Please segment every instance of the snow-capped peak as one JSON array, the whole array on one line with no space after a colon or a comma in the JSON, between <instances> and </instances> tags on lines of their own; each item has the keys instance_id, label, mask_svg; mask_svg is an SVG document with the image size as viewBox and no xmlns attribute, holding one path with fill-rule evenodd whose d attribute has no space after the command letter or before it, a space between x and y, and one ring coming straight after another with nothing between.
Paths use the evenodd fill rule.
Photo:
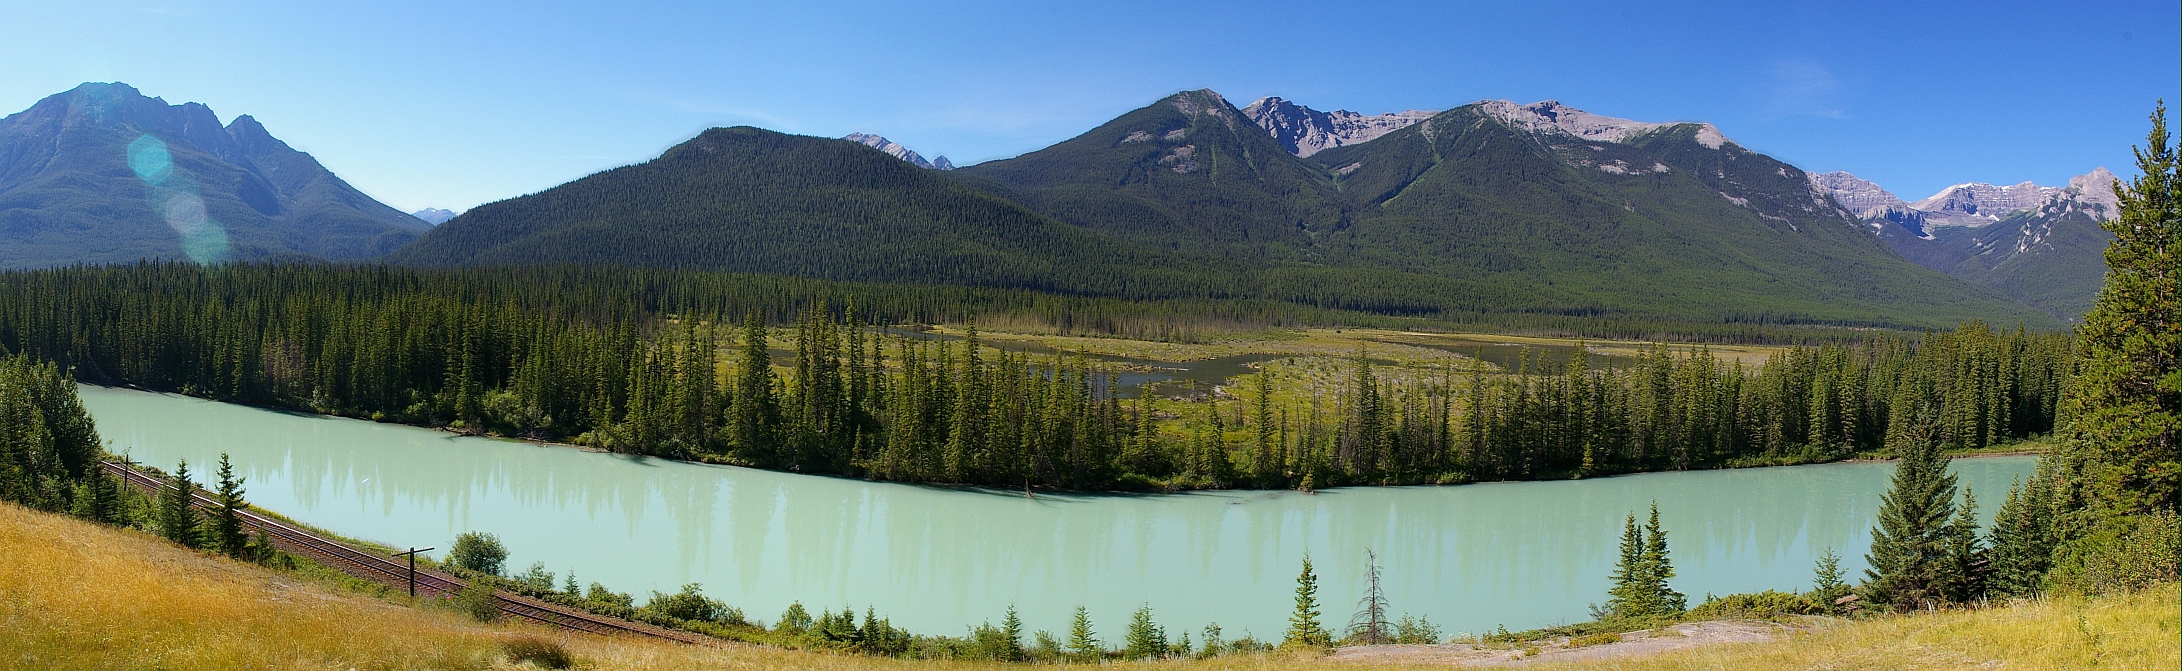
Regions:
<instances>
[{"instance_id":1,"label":"snow-capped peak","mask_svg":"<svg viewBox=\"0 0 2182 671\"><path fill-rule=\"evenodd\" d=\"M842 139L863 144L923 168L943 170L952 170L955 166L944 156L938 156L935 160L928 161L915 151L881 136L859 132L847 135Z\"/></svg>"},{"instance_id":2,"label":"snow-capped peak","mask_svg":"<svg viewBox=\"0 0 2182 671\"><path fill-rule=\"evenodd\" d=\"M1582 139L1609 142L1623 142L1641 133L1680 124L1643 122L1588 113L1550 100L1523 105L1506 100L1485 100L1475 103L1487 113L1517 128L1534 132L1567 134ZM1708 148L1718 149L1728 140L1711 124L1698 124L1696 140Z\"/></svg>"}]
</instances>

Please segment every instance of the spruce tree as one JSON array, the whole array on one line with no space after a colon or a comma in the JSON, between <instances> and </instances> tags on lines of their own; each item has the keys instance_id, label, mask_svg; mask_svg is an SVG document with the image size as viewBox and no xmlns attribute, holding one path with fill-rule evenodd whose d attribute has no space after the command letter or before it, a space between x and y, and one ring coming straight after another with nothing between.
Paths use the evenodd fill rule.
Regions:
<instances>
[{"instance_id":1,"label":"spruce tree","mask_svg":"<svg viewBox=\"0 0 2182 671\"><path fill-rule=\"evenodd\" d=\"M211 540L217 550L231 557L244 557L248 549L248 538L245 534L239 512L246 506L242 479L235 477L228 456L222 452L217 471L218 482L215 495L219 508L213 517Z\"/></svg>"},{"instance_id":2,"label":"spruce tree","mask_svg":"<svg viewBox=\"0 0 2182 671\"><path fill-rule=\"evenodd\" d=\"M2182 273L2182 197L2177 194L2182 168L2168 131L2164 103L2153 113L2146 146L2135 149L2140 175L2124 187L2117 183L2118 216L2100 225L2116 236L2104 253L2108 272L2096 302L2075 331L2080 367L2064 392L2059 448L2047 458L2057 461L2060 503L2071 511L2060 532L2067 538L2080 537L2105 519L2123 515L2174 514L2182 468L2177 459L2177 430L2182 418L2182 374L2177 358L2182 355L2182 292L2178 292L2178 273Z\"/></svg>"},{"instance_id":3,"label":"spruce tree","mask_svg":"<svg viewBox=\"0 0 2182 671\"><path fill-rule=\"evenodd\" d=\"M2055 542L2054 514L2051 487L2042 467L2030 480L2013 484L1996 514L1990 534L1988 590L1999 596L2028 596L2038 592L2045 574L2052 564Z\"/></svg>"},{"instance_id":4,"label":"spruce tree","mask_svg":"<svg viewBox=\"0 0 2182 671\"><path fill-rule=\"evenodd\" d=\"M1657 592L1651 588L1649 569L1644 560L1645 543L1643 531L1632 512L1625 519L1625 528L1619 546L1619 554L1615 568L1610 577L1609 599L1601 615L1610 618L1626 619L1651 616L1658 612Z\"/></svg>"},{"instance_id":5,"label":"spruce tree","mask_svg":"<svg viewBox=\"0 0 2182 671\"><path fill-rule=\"evenodd\" d=\"M1152 610L1146 603L1133 613L1130 623L1126 631L1124 653L1129 659L1148 659L1164 656L1168 650L1168 644L1163 629L1154 622Z\"/></svg>"},{"instance_id":6,"label":"spruce tree","mask_svg":"<svg viewBox=\"0 0 2182 671\"><path fill-rule=\"evenodd\" d=\"M1667 615L1678 614L1686 610L1686 598L1684 594L1672 589L1666 582L1676 575L1672 562L1665 531L1661 528L1658 508L1655 500L1651 505L1649 520L1646 525L1642 557L1648 583L1658 614Z\"/></svg>"},{"instance_id":7,"label":"spruce tree","mask_svg":"<svg viewBox=\"0 0 2182 671\"><path fill-rule=\"evenodd\" d=\"M1391 637L1388 629L1387 602L1380 584L1380 573L1375 554L1367 547L1366 578L1367 592L1359 599L1358 610L1348 624L1347 639L1352 642L1367 645L1388 643Z\"/></svg>"},{"instance_id":8,"label":"spruce tree","mask_svg":"<svg viewBox=\"0 0 2182 671\"><path fill-rule=\"evenodd\" d=\"M1951 601L1960 603L1973 601L1984 596L1989 568L1988 551L1978 533L1976 518L1976 502L1972 491L1966 487L1963 492L1963 502L1946 528L1947 578L1946 596Z\"/></svg>"},{"instance_id":9,"label":"spruce tree","mask_svg":"<svg viewBox=\"0 0 2182 671\"><path fill-rule=\"evenodd\" d=\"M161 489L157 517L160 534L167 539L190 548L197 548L202 545L201 516L191 504L198 488L190 477L186 460L181 460L170 479L172 487Z\"/></svg>"},{"instance_id":10,"label":"spruce tree","mask_svg":"<svg viewBox=\"0 0 2182 671\"><path fill-rule=\"evenodd\" d=\"M71 513L83 519L107 525L120 526L126 522L119 483L100 466L89 469L76 497Z\"/></svg>"},{"instance_id":11,"label":"spruce tree","mask_svg":"<svg viewBox=\"0 0 2182 671\"><path fill-rule=\"evenodd\" d=\"M1827 548L1819 557L1814 567L1814 588L1809 596L1821 607L1829 611L1837 609L1835 602L1850 594L1854 590L1844 582L1845 575L1839 564L1839 554L1831 548Z\"/></svg>"},{"instance_id":12,"label":"spruce tree","mask_svg":"<svg viewBox=\"0 0 2182 671\"><path fill-rule=\"evenodd\" d=\"M1290 626L1281 644L1285 647L1325 648L1332 646L1332 636L1320 622L1320 612L1317 597L1317 580L1307 553L1303 559L1302 570L1298 577L1295 592L1295 608L1290 619Z\"/></svg>"},{"instance_id":13,"label":"spruce tree","mask_svg":"<svg viewBox=\"0 0 2182 671\"><path fill-rule=\"evenodd\" d=\"M1072 658L1080 662L1095 661L1104 655L1104 647L1096 637L1087 609L1079 605L1073 617L1068 638L1068 650Z\"/></svg>"},{"instance_id":14,"label":"spruce tree","mask_svg":"<svg viewBox=\"0 0 2182 671\"><path fill-rule=\"evenodd\" d=\"M1007 661L1016 661L1024 659L1024 650L1022 642L1022 623L1013 604L1011 604L1006 611L1002 621L1001 631L1007 639L1004 653Z\"/></svg>"},{"instance_id":15,"label":"spruce tree","mask_svg":"<svg viewBox=\"0 0 2182 671\"><path fill-rule=\"evenodd\" d=\"M1956 477L1946 471L1949 460L1943 453L1932 415L1927 409L1907 418L1896 418L1905 425L1894 433L1891 448L1898 458L1889 491L1883 497L1877 526L1872 530L1872 544L1866 561L1870 564L1862 596L1867 603L1904 612L1945 599L1953 579L1950 563L1951 524L1955 511Z\"/></svg>"}]
</instances>

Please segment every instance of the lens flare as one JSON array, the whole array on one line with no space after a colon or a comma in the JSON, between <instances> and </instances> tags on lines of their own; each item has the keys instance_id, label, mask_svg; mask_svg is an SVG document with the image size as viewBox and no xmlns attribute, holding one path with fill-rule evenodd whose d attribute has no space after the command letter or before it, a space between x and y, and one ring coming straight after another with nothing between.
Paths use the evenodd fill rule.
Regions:
<instances>
[{"instance_id":1,"label":"lens flare","mask_svg":"<svg viewBox=\"0 0 2182 671\"><path fill-rule=\"evenodd\" d=\"M163 184L172 174L173 168L171 157L164 142L149 134L144 134L127 146L127 156L129 165L139 178L151 185L156 186Z\"/></svg>"},{"instance_id":2,"label":"lens flare","mask_svg":"<svg viewBox=\"0 0 2182 671\"><path fill-rule=\"evenodd\" d=\"M205 201L198 195L195 183L188 173L177 168L165 142L146 133L127 146L127 160L134 173L149 186L148 205L177 233L182 253L198 264L229 261L232 255L232 246L224 227L209 216Z\"/></svg>"}]
</instances>

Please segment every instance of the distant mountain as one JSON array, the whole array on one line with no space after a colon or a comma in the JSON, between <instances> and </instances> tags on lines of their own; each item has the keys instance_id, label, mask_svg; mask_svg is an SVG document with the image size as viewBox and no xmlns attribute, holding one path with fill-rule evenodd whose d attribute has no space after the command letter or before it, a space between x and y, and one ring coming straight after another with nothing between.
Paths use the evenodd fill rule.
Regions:
<instances>
[{"instance_id":1,"label":"distant mountain","mask_svg":"<svg viewBox=\"0 0 2182 671\"><path fill-rule=\"evenodd\" d=\"M1591 114L1549 101L1527 105L1491 100L1438 113L1360 142L1327 146L1300 157L1275 134L1322 122L1260 124L1212 91L1178 93L1046 149L960 169L955 174L1062 221L1152 247L1212 253L1259 272L1266 295L1378 310L1491 310L1594 315L1658 315L1678 318L1950 325L1968 317L2046 325L2053 320L1994 293L1905 262L1807 182L1801 170L1735 145L1711 125L1640 122ZM1311 119L1285 110L1289 102L1254 103L1260 118Z\"/></svg>"},{"instance_id":2,"label":"distant mountain","mask_svg":"<svg viewBox=\"0 0 2182 671\"><path fill-rule=\"evenodd\" d=\"M528 196L478 206L439 226L389 257L391 262L422 265L599 264L734 271L851 280L982 285L1117 295L1159 296L1176 276L1232 283L1232 279L1181 265L1170 255L1150 252L1066 225L856 142L790 135L747 127L713 128L645 163L608 170Z\"/></svg>"},{"instance_id":3,"label":"distant mountain","mask_svg":"<svg viewBox=\"0 0 2182 671\"><path fill-rule=\"evenodd\" d=\"M156 258L216 261L298 256L340 260L378 256L411 240L430 226L358 192L312 158L275 138L248 114L224 124L203 104L170 105L120 83L89 83L42 100L28 110L0 119L0 267L17 268L76 263L114 263Z\"/></svg>"},{"instance_id":4,"label":"distant mountain","mask_svg":"<svg viewBox=\"0 0 2182 671\"><path fill-rule=\"evenodd\" d=\"M1364 142L1431 117L1437 112L1416 110L1371 116L1345 110L1323 112L1289 102L1277 97L1266 97L1242 109L1243 114L1269 133L1289 152L1300 157L1306 157L1325 149Z\"/></svg>"},{"instance_id":5,"label":"distant mountain","mask_svg":"<svg viewBox=\"0 0 2182 671\"><path fill-rule=\"evenodd\" d=\"M411 215L430 224L436 225L456 217L457 213L449 210L438 208L428 208L411 213Z\"/></svg>"},{"instance_id":6,"label":"distant mountain","mask_svg":"<svg viewBox=\"0 0 2182 671\"><path fill-rule=\"evenodd\" d=\"M1970 183L1954 185L1916 203L1907 203L1873 183L1839 172L1812 176L1813 187L1827 192L1841 205L1852 210L1902 256L1924 266L1987 286L2062 319L2073 321L2091 306L2105 274L2103 251L2113 237L2098 224L2117 215L2118 205L2111 189L2117 178L2103 167L2071 179L2068 186L2048 187L2026 182L2010 186Z\"/></svg>"},{"instance_id":7,"label":"distant mountain","mask_svg":"<svg viewBox=\"0 0 2182 671\"><path fill-rule=\"evenodd\" d=\"M947 157L939 156L929 162L916 152L883 137L871 134L859 133L852 133L842 138L849 141L861 143L923 168L942 170L951 170L955 167Z\"/></svg>"},{"instance_id":8,"label":"distant mountain","mask_svg":"<svg viewBox=\"0 0 2182 671\"><path fill-rule=\"evenodd\" d=\"M1968 318L2049 328L2059 322L1995 292L1905 261L1798 169L1736 145L1711 125L1646 123L1596 115L1553 103L1487 101L1448 110L1363 141L1352 133L1304 157L1214 91L1196 90L1171 95L1043 150L946 172L919 168L905 148L872 135L834 141L745 128L712 129L648 162L603 172L535 194L478 207L441 225L388 258L423 265L559 263L691 268L856 280L1016 287L1134 298L1267 299L1331 308L1452 317L1507 313L1717 323L1824 323L1894 327L1948 327Z\"/></svg>"}]
</instances>

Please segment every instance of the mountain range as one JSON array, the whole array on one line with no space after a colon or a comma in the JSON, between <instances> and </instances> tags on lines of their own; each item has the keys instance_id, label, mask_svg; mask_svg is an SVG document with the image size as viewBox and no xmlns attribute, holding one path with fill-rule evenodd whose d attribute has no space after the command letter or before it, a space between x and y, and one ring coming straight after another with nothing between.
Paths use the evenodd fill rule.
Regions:
<instances>
[{"instance_id":1,"label":"mountain range","mask_svg":"<svg viewBox=\"0 0 2182 671\"><path fill-rule=\"evenodd\" d=\"M2053 327L2084 288L2039 278L2057 265L2073 267L2112 199L2099 201L2090 182L2070 187L1963 185L1914 204L1843 172L1816 176L1741 146L1707 123L1649 123L1594 114L1557 103L1486 100L1445 110L1372 115L1321 111L1272 97L1239 108L1209 89L1175 93L1045 149L957 169L872 133L827 140L744 127L710 129L648 161L462 212L400 213L363 195L244 115L223 126L202 104L170 105L120 84L87 84L0 121L0 262L12 267L177 257L205 261L292 257L434 265L565 263L706 269L868 281L1010 287L1135 299L1265 299L1330 308L1428 316L1504 314L1741 324L1810 323L1910 328L1950 326L1965 318Z\"/></svg>"},{"instance_id":2,"label":"mountain range","mask_svg":"<svg viewBox=\"0 0 2182 671\"><path fill-rule=\"evenodd\" d=\"M202 262L290 257L341 260L379 257L405 244L430 227L425 222L387 206L351 187L310 156L275 138L253 118L244 114L223 125L209 107L195 103L171 105L119 83L90 83L44 99L27 110L0 119L0 267L17 268L73 263L124 263L146 258L190 259Z\"/></svg>"},{"instance_id":3,"label":"mountain range","mask_svg":"<svg viewBox=\"0 0 2182 671\"><path fill-rule=\"evenodd\" d=\"M753 128L715 129L648 162L466 212L388 258L414 264L602 263L784 273L846 279L983 284L1145 298L1257 298L1397 314L1519 313L1753 323L1811 322L1895 326L1945 326L1970 318L2045 326L2054 320L1989 290L1909 263L1791 166L1738 146L1710 125L1645 123L1591 114L1548 101L1529 105L1492 101L1373 122L1262 100L1247 113L1208 89L1171 95L1043 150L948 171L922 170L875 135L840 141L782 135Z\"/></svg>"},{"instance_id":4,"label":"mountain range","mask_svg":"<svg viewBox=\"0 0 2182 671\"><path fill-rule=\"evenodd\" d=\"M1844 172L1811 175L1812 184L1863 220L1902 257L1919 264L1996 290L2066 321L2074 321L2090 308L2106 272L2103 251L2114 236L2099 225L2117 216L2118 204L2113 188L2118 178L2102 167L2071 179L2066 186L2041 186L2028 182L2007 186L1978 183L1955 184L1914 203L1906 202L1880 186Z\"/></svg>"}]
</instances>

